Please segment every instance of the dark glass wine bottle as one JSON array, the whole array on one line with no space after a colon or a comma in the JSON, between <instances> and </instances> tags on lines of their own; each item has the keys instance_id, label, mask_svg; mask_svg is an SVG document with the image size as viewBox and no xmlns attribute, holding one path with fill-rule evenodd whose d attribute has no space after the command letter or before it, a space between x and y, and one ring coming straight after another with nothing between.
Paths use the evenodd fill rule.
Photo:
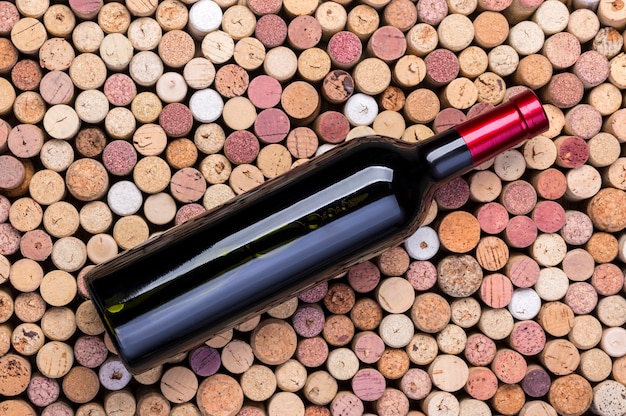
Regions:
<instances>
[{"instance_id":1,"label":"dark glass wine bottle","mask_svg":"<svg viewBox=\"0 0 626 416\"><path fill-rule=\"evenodd\" d=\"M515 145L544 131L549 126L542 105L529 90L476 118L416 145L378 136L354 139L220 207L181 225L92 269L85 278L89 293L123 361L135 373L146 370L263 311L321 281L336 276L350 266L402 241L417 229L438 186Z\"/></svg>"}]
</instances>

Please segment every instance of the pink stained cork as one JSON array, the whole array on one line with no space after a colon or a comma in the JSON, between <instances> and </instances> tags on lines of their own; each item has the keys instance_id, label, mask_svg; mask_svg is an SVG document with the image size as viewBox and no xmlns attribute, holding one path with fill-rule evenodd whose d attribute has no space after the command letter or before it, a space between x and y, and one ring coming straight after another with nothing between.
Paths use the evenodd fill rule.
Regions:
<instances>
[{"instance_id":1,"label":"pink stained cork","mask_svg":"<svg viewBox=\"0 0 626 416\"><path fill-rule=\"evenodd\" d=\"M584 92L584 86L578 77L572 73L568 72L563 72L554 75L548 84L543 89L543 97L546 103L552 104L561 109L570 108L576 105L582 100Z\"/></svg>"},{"instance_id":2,"label":"pink stained cork","mask_svg":"<svg viewBox=\"0 0 626 416\"><path fill-rule=\"evenodd\" d=\"M360 39L353 33L346 31L342 31L333 35L330 39L328 43L327 51L331 58L331 61L339 68L345 69L353 67L360 59L362 54L362 45Z\"/></svg>"},{"instance_id":3,"label":"pink stained cork","mask_svg":"<svg viewBox=\"0 0 626 416\"><path fill-rule=\"evenodd\" d=\"M432 262L423 260L410 262L409 268L406 273L406 278L416 291L425 291L431 289L437 282L437 272L436 268Z\"/></svg>"},{"instance_id":4,"label":"pink stained cork","mask_svg":"<svg viewBox=\"0 0 626 416\"><path fill-rule=\"evenodd\" d=\"M565 298L565 302L572 310L574 314L581 315L589 314L596 308L598 301L598 294L594 287L590 283L584 282L575 282L569 285Z\"/></svg>"},{"instance_id":5,"label":"pink stained cork","mask_svg":"<svg viewBox=\"0 0 626 416\"><path fill-rule=\"evenodd\" d=\"M60 71L51 71L45 74L41 80L39 88L41 96L45 102L51 105L64 104L70 102L74 95L74 85L72 80L67 73Z\"/></svg>"},{"instance_id":6,"label":"pink stained cork","mask_svg":"<svg viewBox=\"0 0 626 416\"><path fill-rule=\"evenodd\" d=\"M567 210L565 218L566 218L565 224L560 233L566 243L573 245L583 245L591 238L594 232L593 222L588 215L580 211L572 210Z\"/></svg>"},{"instance_id":7,"label":"pink stained cork","mask_svg":"<svg viewBox=\"0 0 626 416\"><path fill-rule=\"evenodd\" d=\"M69 0L69 5L72 10L79 18L87 20L92 19L97 16L99 12L103 5L103 0Z\"/></svg>"},{"instance_id":8,"label":"pink stained cork","mask_svg":"<svg viewBox=\"0 0 626 416\"><path fill-rule=\"evenodd\" d=\"M492 362L495 356L497 349L495 342L484 334L476 333L469 336L468 337L464 351L464 355L468 363L474 366L487 366Z\"/></svg>"},{"instance_id":9,"label":"pink stained cork","mask_svg":"<svg viewBox=\"0 0 626 416\"><path fill-rule=\"evenodd\" d=\"M565 211L562 205L554 201L539 201L536 205L531 214L531 217L540 231L547 233L557 233L565 224Z\"/></svg>"},{"instance_id":10,"label":"pink stained cork","mask_svg":"<svg viewBox=\"0 0 626 416\"><path fill-rule=\"evenodd\" d=\"M448 84L458 76L460 68L458 58L452 51L445 49L436 49L427 55L424 59L426 66L426 73L425 80L430 84L437 87Z\"/></svg>"},{"instance_id":11,"label":"pink stained cork","mask_svg":"<svg viewBox=\"0 0 626 416\"><path fill-rule=\"evenodd\" d=\"M298 50L305 50L315 47L320 42L322 35L322 29L320 23L312 16L305 15L301 16L298 16L291 20L288 26L287 33L289 45Z\"/></svg>"},{"instance_id":12,"label":"pink stained cork","mask_svg":"<svg viewBox=\"0 0 626 416\"><path fill-rule=\"evenodd\" d=\"M225 155L232 163L239 164L243 164L252 163L256 158L259 152L260 148L259 140L257 138L253 133L245 130L241 130L232 132L226 139L224 145L224 151Z\"/></svg>"},{"instance_id":13,"label":"pink stained cork","mask_svg":"<svg viewBox=\"0 0 626 416\"><path fill-rule=\"evenodd\" d=\"M163 108L159 117L159 125L161 126L168 136L175 137L182 137L187 135L191 130L193 126L193 116L189 108L185 105L181 103L170 103Z\"/></svg>"},{"instance_id":14,"label":"pink stained cork","mask_svg":"<svg viewBox=\"0 0 626 416\"><path fill-rule=\"evenodd\" d=\"M536 321L530 320L526 320L516 322L511 333L508 338L509 343L514 350L525 356L533 356L539 354L544 348L546 341L546 335L543 329Z\"/></svg>"},{"instance_id":15,"label":"pink stained cork","mask_svg":"<svg viewBox=\"0 0 626 416\"><path fill-rule=\"evenodd\" d=\"M382 356L386 347L381 337L376 333L368 331L364 331L358 333L354 338L352 342L352 348L355 353L361 362L368 364L376 363Z\"/></svg>"},{"instance_id":16,"label":"pink stained cork","mask_svg":"<svg viewBox=\"0 0 626 416\"><path fill-rule=\"evenodd\" d=\"M25 178L26 172L24 165L19 160L13 156L7 154L5 155L0 155L0 170L3 174L0 178L0 189L14 189L21 185Z\"/></svg>"},{"instance_id":17,"label":"pink stained cork","mask_svg":"<svg viewBox=\"0 0 626 416\"><path fill-rule=\"evenodd\" d=\"M192 167L187 167L177 171L172 176L170 183L170 190L173 197L179 202L186 203L196 202L202 198L207 188L207 182L199 171Z\"/></svg>"},{"instance_id":18,"label":"pink stained cork","mask_svg":"<svg viewBox=\"0 0 626 416\"><path fill-rule=\"evenodd\" d=\"M588 104L578 104L568 111L565 118L565 131L573 136L577 136L587 141L600 132L602 128L603 119L601 113L594 107Z\"/></svg>"},{"instance_id":19,"label":"pink stained cork","mask_svg":"<svg viewBox=\"0 0 626 416\"><path fill-rule=\"evenodd\" d=\"M573 67L573 73L579 78L586 89L592 88L604 82L608 78L610 71L610 63L608 58L603 54L594 50L590 50L582 53L578 58Z\"/></svg>"},{"instance_id":20,"label":"pink stained cork","mask_svg":"<svg viewBox=\"0 0 626 416\"><path fill-rule=\"evenodd\" d=\"M0 35L9 35L11 31L15 25L20 19L20 15L18 10L16 6L12 3L7 1L2 1L0 4Z\"/></svg>"},{"instance_id":21,"label":"pink stained cork","mask_svg":"<svg viewBox=\"0 0 626 416\"><path fill-rule=\"evenodd\" d=\"M560 170L553 168L549 168L539 172L533 177L532 182L539 197L549 200L555 200L561 198L565 193L567 189L567 181L565 175Z\"/></svg>"},{"instance_id":22,"label":"pink stained cork","mask_svg":"<svg viewBox=\"0 0 626 416\"><path fill-rule=\"evenodd\" d=\"M278 143L284 140L290 132L290 123L289 118L285 112L278 108L268 108L261 111L257 116L254 123L254 131L260 141L267 144L274 143Z\"/></svg>"},{"instance_id":23,"label":"pink stained cork","mask_svg":"<svg viewBox=\"0 0 626 416\"><path fill-rule=\"evenodd\" d=\"M20 241L20 253L26 258L37 261L44 261L51 255L53 244L50 235L44 231L36 228L35 230L27 231L22 237Z\"/></svg>"},{"instance_id":24,"label":"pink stained cork","mask_svg":"<svg viewBox=\"0 0 626 416\"><path fill-rule=\"evenodd\" d=\"M435 26L439 24L448 14L448 6L446 0L428 0L424 1L417 2L418 21L429 24Z\"/></svg>"},{"instance_id":25,"label":"pink stained cork","mask_svg":"<svg viewBox=\"0 0 626 416\"><path fill-rule=\"evenodd\" d=\"M371 368L363 368L354 375L351 381L352 390L359 399L367 402L371 402L379 399L383 394L386 387L386 382L384 377L378 370Z\"/></svg>"},{"instance_id":26,"label":"pink stained cork","mask_svg":"<svg viewBox=\"0 0 626 416\"><path fill-rule=\"evenodd\" d=\"M537 227L530 217L520 215L511 218L505 230L505 238L512 248L526 248L533 244L538 234Z\"/></svg>"},{"instance_id":27,"label":"pink stained cork","mask_svg":"<svg viewBox=\"0 0 626 416\"><path fill-rule=\"evenodd\" d=\"M255 28L255 37L267 48L273 48L283 44L287 37L287 24L283 18L275 14L265 14L258 19Z\"/></svg>"},{"instance_id":28,"label":"pink stained cork","mask_svg":"<svg viewBox=\"0 0 626 416\"><path fill-rule=\"evenodd\" d=\"M57 380L40 375L34 375L31 379L26 392L31 403L38 407L45 407L55 402L59 397L61 389Z\"/></svg>"},{"instance_id":29,"label":"pink stained cork","mask_svg":"<svg viewBox=\"0 0 626 416\"><path fill-rule=\"evenodd\" d=\"M181 224L189 220L206 212L207 211L205 207L198 203L189 203L191 204L186 204L179 208L177 212L174 220L176 225Z\"/></svg>"},{"instance_id":30,"label":"pink stained cork","mask_svg":"<svg viewBox=\"0 0 626 416\"><path fill-rule=\"evenodd\" d=\"M108 172L116 176L126 176L132 172L137 162L137 153L134 147L128 141L122 140L114 140L107 145L104 150L102 156L103 163Z\"/></svg>"},{"instance_id":31,"label":"pink stained cork","mask_svg":"<svg viewBox=\"0 0 626 416\"><path fill-rule=\"evenodd\" d=\"M247 94L249 99L255 107L265 109L277 106L280 101L280 99L282 92L282 87L279 81L274 78L267 75L259 75L251 80L248 87Z\"/></svg>"},{"instance_id":32,"label":"pink stained cork","mask_svg":"<svg viewBox=\"0 0 626 416\"><path fill-rule=\"evenodd\" d=\"M504 348L497 351L495 356L491 364L491 369L501 382L508 384L515 384L520 382L526 374L527 364L526 360L523 355L511 349Z\"/></svg>"},{"instance_id":33,"label":"pink stained cork","mask_svg":"<svg viewBox=\"0 0 626 416\"><path fill-rule=\"evenodd\" d=\"M76 362L85 367L90 368L97 368L105 361L108 355L108 351L105 343L99 336L89 336L85 335L79 337L74 344L74 355Z\"/></svg>"},{"instance_id":34,"label":"pink stained cork","mask_svg":"<svg viewBox=\"0 0 626 416\"><path fill-rule=\"evenodd\" d=\"M125 106L130 105L137 93L137 89L133 80L127 75L120 73L112 74L105 82L104 87L104 94L112 105L117 106Z\"/></svg>"},{"instance_id":35,"label":"pink stained cork","mask_svg":"<svg viewBox=\"0 0 626 416\"><path fill-rule=\"evenodd\" d=\"M502 203L507 210L512 215L525 215L531 212L537 201L537 195L535 190L531 184L522 180L516 180L518 181L511 182L504 186L501 195Z\"/></svg>"},{"instance_id":36,"label":"pink stained cork","mask_svg":"<svg viewBox=\"0 0 626 416\"><path fill-rule=\"evenodd\" d=\"M461 110L451 107L447 107L449 108L442 109L435 118L433 126L435 133L440 133L449 129L461 123L465 122L469 118Z\"/></svg>"},{"instance_id":37,"label":"pink stained cork","mask_svg":"<svg viewBox=\"0 0 626 416\"><path fill-rule=\"evenodd\" d=\"M483 278L480 288L479 295L483 303L492 308L501 308L505 307L510 303L513 293L513 285L508 277L499 273L493 273Z\"/></svg>"},{"instance_id":38,"label":"pink stained cork","mask_svg":"<svg viewBox=\"0 0 626 416\"><path fill-rule=\"evenodd\" d=\"M348 282L355 292L362 293L366 293L375 289L380 281L380 277L381 275L380 270L372 261L364 261L352 267L348 270L347 278Z\"/></svg>"},{"instance_id":39,"label":"pink stained cork","mask_svg":"<svg viewBox=\"0 0 626 416\"><path fill-rule=\"evenodd\" d=\"M516 287L523 288L530 288L538 281L540 274L540 268L537 262L530 257L522 254L518 254L510 257L505 268L505 273Z\"/></svg>"},{"instance_id":40,"label":"pink stained cork","mask_svg":"<svg viewBox=\"0 0 626 416\"><path fill-rule=\"evenodd\" d=\"M329 348L325 340L319 336L309 338L303 338L298 343L295 355L299 362L306 367L311 368L319 367L325 363L328 356Z\"/></svg>"},{"instance_id":41,"label":"pink stained cork","mask_svg":"<svg viewBox=\"0 0 626 416\"><path fill-rule=\"evenodd\" d=\"M406 51L407 45L405 37L401 30L393 26L383 26L379 28L370 36L367 47L369 53L374 56L386 62L392 62L398 59L404 55Z\"/></svg>"},{"instance_id":42,"label":"pink stained cork","mask_svg":"<svg viewBox=\"0 0 626 416\"><path fill-rule=\"evenodd\" d=\"M282 5L282 0L248 0L247 5L254 14L261 16L269 14L276 14L280 12Z\"/></svg>"},{"instance_id":43,"label":"pink stained cork","mask_svg":"<svg viewBox=\"0 0 626 416\"><path fill-rule=\"evenodd\" d=\"M483 367L474 367L469 370L469 374L465 386L465 391L474 399L484 401L488 400L495 395L498 387L498 380L494 373L489 368Z\"/></svg>"},{"instance_id":44,"label":"pink stained cork","mask_svg":"<svg viewBox=\"0 0 626 416\"><path fill-rule=\"evenodd\" d=\"M454 210L460 208L466 204L469 199L470 193L469 185L466 179L461 177L451 180L436 190L435 195L435 200L437 203L439 208L443 210Z\"/></svg>"},{"instance_id":45,"label":"pink stained cork","mask_svg":"<svg viewBox=\"0 0 626 416\"><path fill-rule=\"evenodd\" d=\"M11 205L11 201L5 196L1 194L0 195L0 223L3 223L7 221L9 217L9 213Z\"/></svg>"},{"instance_id":46,"label":"pink stained cork","mask_svg":"<svg viewBox=\"0 0 626 416\"><path fill-rule=\"evenodd\" d=\"M597 265L591 278L591 283L599 295L606 296L610 296L618 294L624 288L624 274L618 266L612 263L605 263Z\"/></svg>"},{"instance_id":47,"label":"pink stained cork","mask_svg":"<svg viewBox=\"0 0 626 416\"><path fill-rule=\"evenodd\" d=\"M328 283L329 282L325 281L314 286L302 292L298 295L298 299L306 303L315 303L323 300L328 290Z\"/></svg>"},{"instance_id":48,"label":"pink stained cork","mask_svg":"<svg viewBox=\"0 0 626 416\"><path fill-rule=\"evenodd\" d=\"M501 204L497 202L490 202L480 206L476 215L482 231L488 234L492 234L493 235L498 234L504 230L508 224L509 220L509 215L505 207Z\"/></svg>"}]
</instances>

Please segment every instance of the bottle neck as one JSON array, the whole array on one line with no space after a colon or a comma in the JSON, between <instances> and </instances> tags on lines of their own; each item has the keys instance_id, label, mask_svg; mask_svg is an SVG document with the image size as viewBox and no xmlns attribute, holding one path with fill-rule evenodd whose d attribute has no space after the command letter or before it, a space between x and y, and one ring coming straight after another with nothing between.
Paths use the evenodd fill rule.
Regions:
<instances>
[{"instance_id":1,"label":"bottle neck","mask_svg":"<svg viewBox=\"0 0 626 416\"><path fill-rule=\"evenodd\" d=\"M447 181L468 171L475 166L473 157L467 144L463 137L453 128L441 133L432 140L422 145L419 150L427 167L427 173L433 181L440 182Z\"/></svg>"}]
</instances>

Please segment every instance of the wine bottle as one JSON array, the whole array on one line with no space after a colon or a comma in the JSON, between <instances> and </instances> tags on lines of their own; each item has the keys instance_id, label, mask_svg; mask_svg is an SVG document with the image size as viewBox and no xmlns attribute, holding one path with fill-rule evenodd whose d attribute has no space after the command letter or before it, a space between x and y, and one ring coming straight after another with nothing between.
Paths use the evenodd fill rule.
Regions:
<instances>
[{"instance_id":1,"label":"wine bottle","mask_svg":"<svg viewBox=\"0 0 626 416\"><path fill-rule=\"evenodd\" d=\"M87 288L121 358L132 373L142 372L200 344L206 340L326 279L336 276L349 267L401 242L417 229L428 208L437 187L515 145L544 131L549 122L535 94L527 90L492 110L416 145L378 136L360 138L349 141L199 217L177 226L93 269L86 276Z\"/></svg>"}]
</instances>

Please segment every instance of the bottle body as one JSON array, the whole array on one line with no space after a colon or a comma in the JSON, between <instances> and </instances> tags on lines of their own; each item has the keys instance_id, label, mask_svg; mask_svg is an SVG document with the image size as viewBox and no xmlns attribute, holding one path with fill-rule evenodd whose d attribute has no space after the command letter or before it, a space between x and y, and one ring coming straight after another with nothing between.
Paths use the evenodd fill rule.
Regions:
<instances>
[{"instance_id":1,"label":"bottle body","mask_svg":"<svg viewBox=\"0 0 626 416\"><path fill-rule=\"evenodd\" d=\"M122 359L132 372L144 371L269 308L324 280L337 275L350 266L400 242L417 229L438 185L469 170L479 162L458 130L452 129L416 146L381 137L355 139L281 176L213 211L179 226L95 268L87 275L86 283L92 299L105 324Z\"/></svg>"}]
</instances>

